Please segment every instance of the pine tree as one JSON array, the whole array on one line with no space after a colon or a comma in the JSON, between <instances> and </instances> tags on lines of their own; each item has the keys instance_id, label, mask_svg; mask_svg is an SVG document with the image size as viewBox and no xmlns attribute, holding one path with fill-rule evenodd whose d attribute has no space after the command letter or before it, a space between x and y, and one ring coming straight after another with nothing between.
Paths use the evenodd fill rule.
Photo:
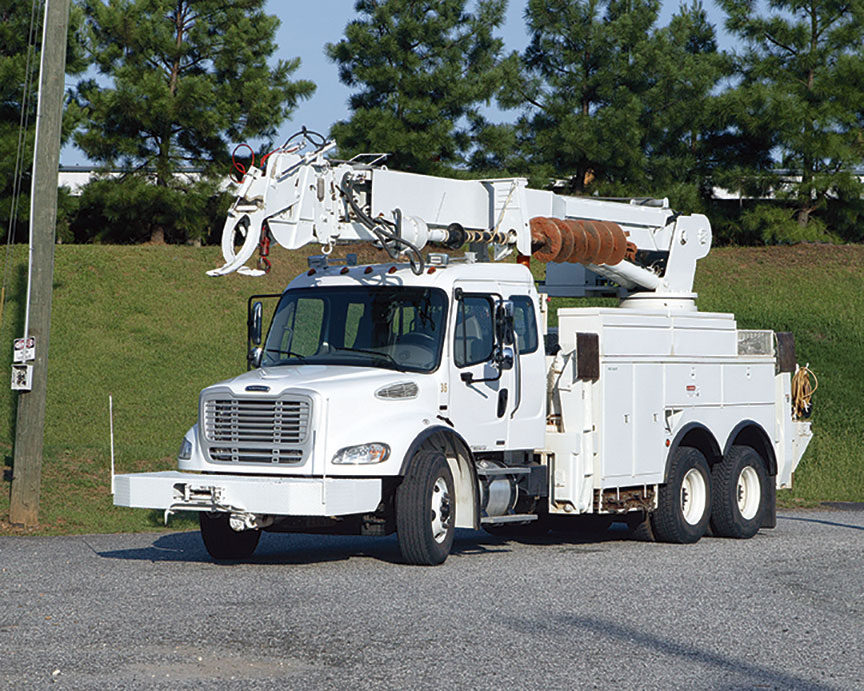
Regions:
<instances>
[{"instance_id":1,"label":"pine tree","mask_svg":"<svg viewBox=\"0 0 864 691\"><path fill-rule=\"evenodd\" d=\"M658 31L652 48L654 56L649 74L652 83L643 100L647 175L651 196L670 196L676 208L696 210L711 193L713 174L723 147L724 121L721 102L715 94L722 81L732 75L732 62L730 56L718 50L715 27L710 23L700 0L694 0L690 6L681 6L668 25Z\"/></svg>"},{"instance_id":2,"label":"pine tree","mask_svg":"<svg viewBox=\"0 0 864 691\"><path fill-rule=\"evenodd\" d=\"M26 224L29 220L30 186L35 125L41 41L42 3L17 0L0 0L0 215L4 235L9 227L19 138L23 137L24 155L18 162L20 191L16 216L12 223L14 235L26 237ZM66 64L68 75L80 74L86 67L81 36L82 15L79 8L72 6ZM76 106L72 103L65 113L63 139L67 139L79 116ZM29 79L27 106L22 118L25 83ZM33 49L27 52L31 37L34 42ZM22 126L26 122L26 129L22 132Z\"/></svg>"},{"instance_id":3,"label":"pine tree","mask_svg":"<svg viewBox=\"0 0 864 691\"><path fill-rule=\"evenodd\" d=\"M642 184L647 176L644 146L643 98L650 86L653 27L657 19L659 4L658 0L529 0L526 15L531 41L523 56L526 70L516 84L512 83L503 104L512 107L529 104L529 111L520 121L522 146L535 176L565 178L571 191L584 193L592 190L615 191Z\"/></svg>"},{"instance_id":4,"label":"pine tree","mask_svg":"<svg viewBox=\"0 0 864 691\"><path fill-rule=\"evenodd\" d=\"M775 196L788 199L798 224L802 228L812 222L814 212L824 209L831 199L837 197L858 203L863 190L851 170L864 161L864 140L861 135L860 115L864 110L864 8L862 0L772 0L769 15L762 14L753 0L720 0L719 4L728 13L727 28L738 36L746 48L741 58L742 76L736 94L743 116L749 120L749 129L760 126L763 139L774 147L777 165L786 172L756 171L768 179Z\"/></svg>"},{"instance_id":5,"label":"pine tree","mask_svg":"<svg viewBox=\"0 0 864 691\"><path fill-rule=\"evenodd\" d=\"M177 240L202 236L205 230L201 217L216 190L215 175L226 173L229 143L271 137L299 100L311 94L315 86L307 81L291 81L300 59L267 64L275 49L274 38L279 19L263 12L264 0L84 0L90 48L101 78L86 80L78 86L78 101L87 111L89 120L75 141L90 158L110 167L122 167L130 171L110 188L105 180L85 191L81 203L89 207L102 205L108 222L125 223L128 216L138 219L140 236L126 239ZM191 177L177 174L189 166L201 172Z\"/></svg>"},{"instance_id":6,"label":"pine tree","mask_svg":"<svg viewBox=\"0 0 864 691\"><path fill-rule=\"evenodd\" d=\"M337 141L343 156L364 152L389 152L388 166L422 173L443 172L466 161L475 142L476 134L486 125L478 106L490 101L500 87L502 76L501 59L502 41L493 34L503 21L506 0L477 0L475 12L466 11L467 0L356 0L355 9L359 16L347 25L342 41L326 46L329 57L339 65L340 80L354 90L350 98L351 118L334 125L330 133Z\"/></svg>"}]
</instances>

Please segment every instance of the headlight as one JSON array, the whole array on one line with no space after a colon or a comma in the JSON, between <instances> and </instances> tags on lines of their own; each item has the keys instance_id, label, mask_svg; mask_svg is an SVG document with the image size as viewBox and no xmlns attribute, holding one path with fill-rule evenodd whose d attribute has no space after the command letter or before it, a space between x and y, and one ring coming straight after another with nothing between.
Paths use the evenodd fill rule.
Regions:
<instances>
[{"instance_id":1,"label":"headlight","mask_svg":"<svg viewBox=\"0 0 864 691\"><path fill-rule=\"evenodd\" d=\"M193 447L191 442L186 438L184 438L178 455L178 460L187 460L191 459Z\"/></svg>"},{"instance_id":2,"label":"headlight","mask_svg":"<svg viewBox=\"0 0 864 691\"><path fill-rule=\"evenodd\" d=\"M336 453L332 460L332 464L373 464L385 461L389 456L390 451L389 446L383 443L369 443L365 444L343 448Z\"/></svg>"}]
</instances>

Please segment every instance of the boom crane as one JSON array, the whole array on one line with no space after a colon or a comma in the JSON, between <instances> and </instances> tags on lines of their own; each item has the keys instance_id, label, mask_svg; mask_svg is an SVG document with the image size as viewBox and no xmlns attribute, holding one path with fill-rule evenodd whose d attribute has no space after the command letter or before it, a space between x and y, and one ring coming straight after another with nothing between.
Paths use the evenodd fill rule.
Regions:
<instances>
[{"instance_id":1,"label":"boom crane","mask_svg":"<svg viewBox=\"0 0 864 691\"><path fill-rule=\"evenodd\" d=\"M279 150L268 156L263 169L252 166L247 172L227 216L222 237L223 266L208 272L212 277L234 272L256 277L265 271L245 266L268 233L277 244L291 250L317 242L328 254L335 246L369 241L388 251L392 258L406 257L417 271L423 267L422 251L428 244L456 248L467 242L490 244L495 260L514 252L546 262L577 262L624 287L630 294L652 297L693 309L692 288L696 262L710 251L711 227L704 215L680 215L669 208L668 200L632 200L625 202L572 197L528 188L526 178L458 180L388 170L380 163L383 156L366 154L344 162L330 161L324 156L337 145L331 140L304 153L296 148ZM239 249L234 247L238 234L242 240Z\"/></svg>"}]
</instances>

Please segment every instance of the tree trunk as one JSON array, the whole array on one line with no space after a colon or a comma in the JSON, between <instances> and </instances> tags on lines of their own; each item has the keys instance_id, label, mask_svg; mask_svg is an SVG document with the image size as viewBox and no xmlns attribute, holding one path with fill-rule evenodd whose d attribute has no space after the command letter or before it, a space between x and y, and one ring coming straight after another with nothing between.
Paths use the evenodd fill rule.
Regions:
<instances>
[{"instance_id":1,"label":"tree trunk","mask_svg":"<svg viewBox=\"0 0 864 691\"><path fill-rule=\"evenodd\" d=\"M151 227L150 244L165 245L165 237L164 228L161 224Z\"/></svg>"},{"instance_id":2,"label":"tree trunk","mask_svg":"<svg viewBox=\"0 0 864 691\"><path fill-rule=\"evenodd\" d=\"M806 227L809 221L810 209L806 208L800 208L797 213L797 219L799 226Z\"/></svg>"}]
</instances>

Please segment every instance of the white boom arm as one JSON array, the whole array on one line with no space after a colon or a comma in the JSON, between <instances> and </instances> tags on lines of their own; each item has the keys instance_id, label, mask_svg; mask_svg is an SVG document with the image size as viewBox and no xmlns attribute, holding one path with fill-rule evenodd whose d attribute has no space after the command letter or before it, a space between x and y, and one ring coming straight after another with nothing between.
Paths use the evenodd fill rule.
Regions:
<instances>
[{"instance_id":1,"label":"white boom arm","mask_svg":"<svg viewBox=\"0 0 864 691\"><path fill-rule=\"evenodd\" d=\"M630 290L684 296L691 293L696 262L710 251L711 228L705 215L682 216L671 211L666 200L611 201L563 196L547 191L528 189L525 178L458 180L393 171L374 165L382 157L359 157L347 162L332 162L323 156L336 145L331 141L313 152L278 151L267 157L265 171L252 167L241 182L237 198L228 212L221 241L225 265L208 273L214 277L236 271L248 275L261 275L265 271L244 266L267 237L261 230L265 227L275 242L290 250L312 243L321 244L327 254L337 244L372 242L396 256L401 255L422 266L420 251L429 243L456 248L469 241L492 244L496 260L514 251L544 261L579 262ZM237 234L243 239L238 250L234 248Z\"/></svg>"}]
</instances>

